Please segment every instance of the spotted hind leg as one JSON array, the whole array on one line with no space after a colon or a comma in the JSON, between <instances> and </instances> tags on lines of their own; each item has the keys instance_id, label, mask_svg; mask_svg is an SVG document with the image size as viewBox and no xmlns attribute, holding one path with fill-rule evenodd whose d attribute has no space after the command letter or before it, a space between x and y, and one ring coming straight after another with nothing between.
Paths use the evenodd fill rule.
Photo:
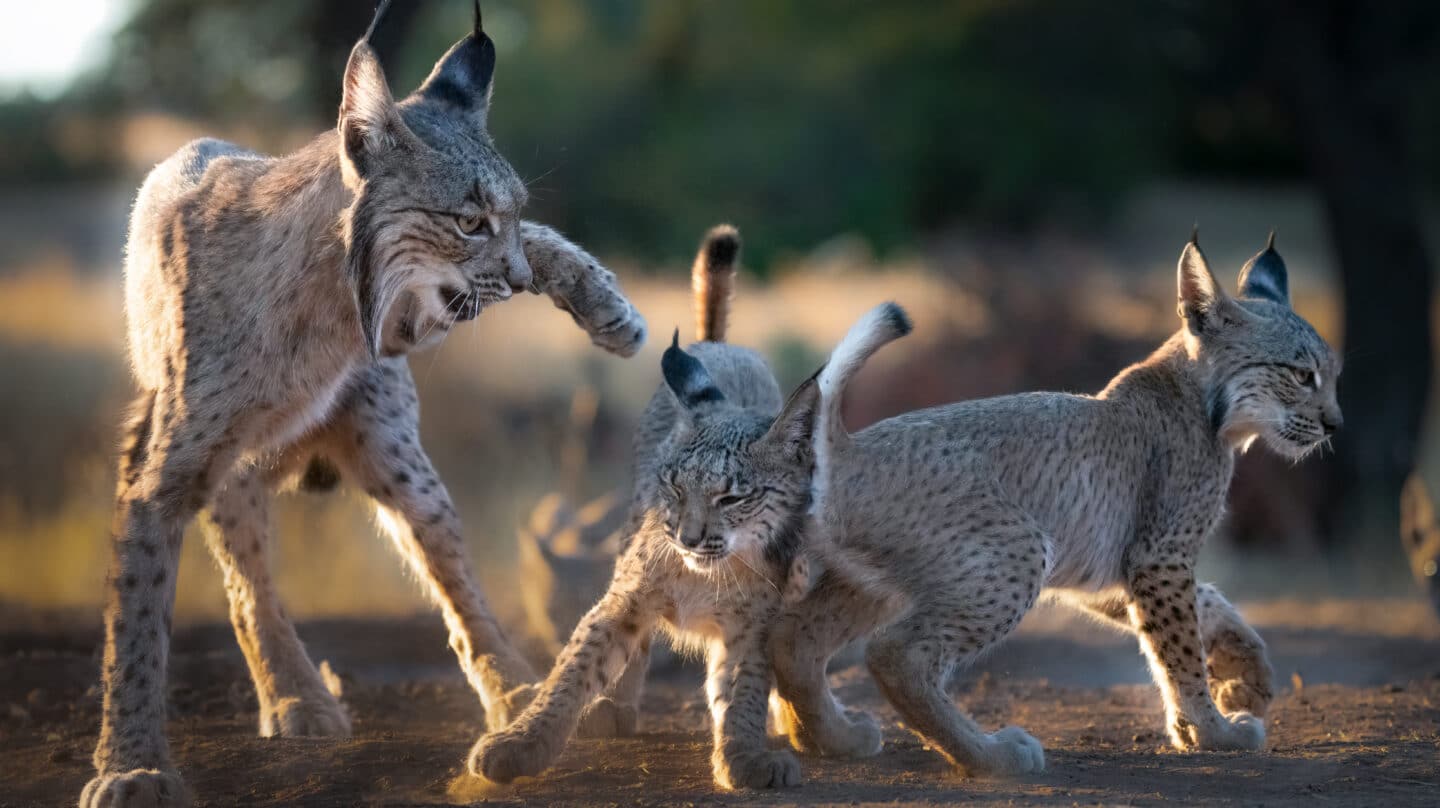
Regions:
<instances>
[{"instance_id":1,"label":"spotted hind leg","mask_svg":"<svg viewBox=\"0 0 1440 808\"><path fill-rule=\"evenodd\" d=\"M951 569L939 561L929 567L937 577L932 582L916 581L917 589L928 593L903 620L885 629L868 644L867 664L882 692L912 731L939 750L950 762L969 776L999 776L1041 771L1044 767L1044 753L1039 741L1014 725L988 734L956 706L944 688L953 670L967 665L1010 633L1037 599L1046 571L1045 535L1023 513L1007 511L988 520L993 526L976 538L979 546Z\"/></svg>"},{"instance_id":2,"label":"spotted hind leg","mask_svg":"<svg viewBox=\"0 0 1440 808\"><path fill-rule=\"evenodd\" d=\"M272 535L268 516L269 494L258 472L250 468L240 471L216 493L204 524L207 543L223 573L232 624L255 685L260 712L259 733L262 737L330 736L349 737L351 722L336 693L332 693L313 664L279 602L278 594L270 577L269 554Z\"/></svg>"}]
</instances>

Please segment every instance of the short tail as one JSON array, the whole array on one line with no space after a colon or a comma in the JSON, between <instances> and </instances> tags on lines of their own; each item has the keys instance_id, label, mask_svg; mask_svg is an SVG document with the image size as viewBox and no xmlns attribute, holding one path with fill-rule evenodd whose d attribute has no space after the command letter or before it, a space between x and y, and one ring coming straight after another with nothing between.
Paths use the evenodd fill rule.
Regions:
<instances>
[{"instance_id":1,"label":"short tail","mask_svg":"<svg viewBox=\"0 0 1440 808\"><path fill-rule=\"evenodd\" d=\"M884 345L910 333L914 327L907 313L897 303L887 302L870 310L853 326L832 353L818 380L820 399L817 422L815 426L816 458L817 502L822 499L825 480L829 473L829 460L836 448L848 445L850 438L841 418L841 407L845 387L870 357Z\"/></svg>"},{"instance_id":2,"label":"short tail","mask_svg":"<svg viewBox=\"0 0 1440 808\"><path fill-rule=\"evenodd\" d=\"M696 321L696 340L701 341L724 342L729 307L741 245L738 229L724 223L711 229L703 240L692 268L692 284Z\"/></svg>"}]
</instances>

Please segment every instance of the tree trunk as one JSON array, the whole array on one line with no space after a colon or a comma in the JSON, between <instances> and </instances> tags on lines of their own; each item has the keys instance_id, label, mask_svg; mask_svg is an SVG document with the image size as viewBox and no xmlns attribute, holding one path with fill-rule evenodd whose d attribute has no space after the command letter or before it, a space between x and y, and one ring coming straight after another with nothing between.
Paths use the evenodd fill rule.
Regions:
<instances>
[{"instance_id":1,"label":"tree trunk","mask_svg":"<svg viewBox=\"0 0 1440 808\"><path fill-rule=\"evenodd\" d=\"M1344 2L1287 4L1282 27L1272 30L1270 39L1276 43L1283 103L1288 104L1310 172L1321 193L1341 271L1345 362L1340 384L1340 402L1347 423L1335 438L1335 458L1329 463L1330 493L1324 500L1323 539L1333 547L1342 543L1357 551L1380 548L1400 565L1397 543L1400 493L1416 457L1432 370L1430 265L1420 223L1420 205L1404 137L1415 83L1404 56L1382 32L1394 32L1404 21L1376 19L1386 8Z\"/></svg>"}]
</instances>

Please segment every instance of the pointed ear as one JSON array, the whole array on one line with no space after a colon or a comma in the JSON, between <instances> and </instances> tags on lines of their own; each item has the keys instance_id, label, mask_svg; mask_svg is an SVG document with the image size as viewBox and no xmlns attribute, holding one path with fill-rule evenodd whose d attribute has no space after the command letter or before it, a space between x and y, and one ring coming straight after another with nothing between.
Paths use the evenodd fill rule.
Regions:
<instances>
[{"instance_id":1,"label":"pointed ear","mask_svg":"<svg viewBox=\"0 0 1440 808\"><path fill-rule=\"evenodd\" d=\"M1193 333L1198 334L1210 323L1219 308L1228 298L1210 270L1198 244L1198 237L1193 234L1190 242L1186 244L1178 263L1178 279L1179 313Z\"/></svg>"},{"instance_id":2,"label":"pointed ear","mask_svg":"<svg viewBox=\"0 0 1440 808\"><path fill-rule=\"evenodd\" d=\"M778 449L788 457L799 463L810 463L814 457L813 438L820 398L818 380L819 369L794 391L762 440Z\"/></svg>"},{"instance_id":3,"label":"pointed ear","mask_svg":"<svg viewBox=\"0 0 1440 808\"><path fill-rule=\"evenodd\" d=\"M671 344L662 357L662 374L667 385L683 409L692 410L702 403L724 401L724 396L702 363L678 346L678 328Z\"/></svg>"},{"instance_id":4,"label":"pointed ear","mask_svg":"<svg viewBox=\"0 0 1440 808\"><path fill-rule=\"evenodd\" d=\"M1274 247L1274 231L1272 230L1265 249L1250 259L1242 269L1239 281L1239 293L1241 297L1265 299L1289 307L1288 282L1288 273L1283 260Z\"/></svg>"},{"instance_id":5,"label":"pointed ear","mask_svg":"<svg viewBox=\"0 0 1440 808\"><path fill-rule=\"evenodd\" d=\"M423 97L449 106L481 128L485 126L493 84L496 54L493 42L482 30L478 0L475 4L475 23L473 32L457 43L437 62L429 76L417 91Z\"/></svg>"},{"instance_id":6,"label":"pointed ear","mask_svg":"<svg viewBox=\"0 0 1440 808\"><path fill-rule=\"evenodd\" d=\"M345 70L338 126L343 161L355 175L363 179L372 173L377 161L400 144L409 142L412 136L400 116L376 53L366 40L361 40L352 51Z\"/></svg>"}]
</instances>

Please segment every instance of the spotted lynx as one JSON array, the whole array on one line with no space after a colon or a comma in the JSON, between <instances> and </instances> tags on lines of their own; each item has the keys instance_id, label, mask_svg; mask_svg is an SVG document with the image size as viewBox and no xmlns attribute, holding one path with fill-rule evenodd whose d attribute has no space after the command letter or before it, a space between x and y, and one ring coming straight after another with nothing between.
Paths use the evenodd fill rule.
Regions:
<instances>
[{"instance_id":1,"label":"spotted lynx","mask_svg":"<svg viewBox=\"0 0 1440 808\"><path fill-rule=\"evenodd\" d=\"M103 723L93 762L98 772L80 797L82 808L185 805L189 797L169 756L165 733L165 677L178 556L185 525L208 506L207 541L224 574L234 628L256 685L262 736L345 735L351 720L312 663L280 605L268 570L268 499L310 469L338 470L369 494L392 538L443 611L451 643L493 726L502 726L517 711L535 674L511 646L488 609L465 557L456 511L418 440L418 403L404 353L439 340L454 324L527 289L547 294L609 351L631 356L644 339L644 324L606 269L550 229L519 219L526 189L485 134L495 46L476 28L444 56L419 91L394 102L367 34L353 49L346 68L338 127L287 157L271 158L211 139L194 142L152 170L136 199L127 249L126 288L130 357L140 390L120 463L105 633Z\"/></svg>"},{"instance_id":2,"label":"spotted lynx","mask_svg":"<svg viewBox=\"0 0 1440 808\"><path fill-rule=\"evenodd\" d=\"M793 786L800 782L799 764L789 752L768 749L766 725L771 676L765 654L765 633L786 596L809 583L801 549L811 498L812 432L817 395L813 378L801 385L783 406L772 373L755 351L709 340L681 350L678 336L661 361L665 383L652 399L636 433L634 532L617 562L609 590L581 621L534 700L511 726L482 738L471 754L470 771L499 783L541 773L557 759L582 719L582 710L619 678L643 677L644 665L633 665L655 625L663 625L677 644L704 651L708 671L706 687L713 732L712 772L721 788ZM864 336L846 343L871 350L909 330L897 307L887 306L855 326ZM862 356L838 360L858 364Z\"/></svg>"},{"instance_id":3,"label":"spotted lynx","mask_svg":"<svg viewBox=\"0 0 1440 808\"><path fill-rule=\"evenodd\" d=\"M1195 583L1194 564L1202 543L1221 516L1236 453L1259 439L1284 456L1299 459L1326 441L1342 420L1335 396L1340 361L1322 339L1289 306L1286 268L1272 242L1242 269L1239 297L1228 297L1211 273L1194 239L1184 249L1178 268L1181 329L1149 358L1123 371L1097 397L1040 393L961 403L900 415L849 436L838 417L843 380L822 373L817 438L817 545L816 565L825 567L812 591L781 618L770 638L784 728L797 748L827 755L863 756L880 750L881 736L872 719L845 713L826 684L824 663L838 647L868 635L867 664L878 686L911 730L969 776L1041 771L1042 745L1017 726L987 734L956 707L944 690L947 678L1009 633L1046 589L1135 633L1162 693L1170 741L1179 749L1260 749L1266 740L1262 718L1273 693L1264 643L1214 587Z\"/></svg>"}]
</instances>

